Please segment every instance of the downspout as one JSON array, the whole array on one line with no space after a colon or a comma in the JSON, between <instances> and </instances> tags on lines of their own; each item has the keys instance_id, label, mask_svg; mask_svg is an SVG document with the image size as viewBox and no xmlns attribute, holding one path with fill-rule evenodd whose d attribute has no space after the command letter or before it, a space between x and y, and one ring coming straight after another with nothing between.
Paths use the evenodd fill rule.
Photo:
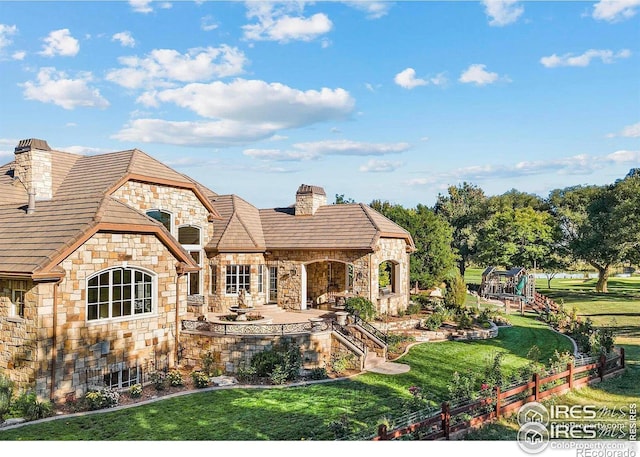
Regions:
<instances>
[{"instance_id":1,"label":"downspout","mask_svg":"<svg viewBox=\"0 0 640 457\"><path fill-rule=\"evenodd\" d=\"M56 282L54 283L53 298L53 321L52 344L51 367L51 375L50 398L52 402L54 401L55 383L56 364L57 356L57 312L58 298L59 286L62 281L62 277Z\"/></svg>"},{"instance_id":2,"label":"downspout","mask_svg":"<svg viewBox=\"0 0 640 457\"><path fill-rule=\"evenodd\" d=\"M180 277L184 275L184 269L182 264L179 264L176 269L176 295L175 318L175 331L174 352L175 368L177 368L179 361L179 352L180 354L179 345L180 330L179 313L180 302L179 299L179 281Z\"/></svg>"}]
</instances>

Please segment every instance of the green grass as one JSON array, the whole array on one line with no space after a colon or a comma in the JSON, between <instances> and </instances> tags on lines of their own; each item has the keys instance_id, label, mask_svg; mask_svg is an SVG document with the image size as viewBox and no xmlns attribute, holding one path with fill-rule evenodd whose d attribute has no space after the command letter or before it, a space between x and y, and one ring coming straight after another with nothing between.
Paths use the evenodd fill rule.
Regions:
<instances>
[{"instance_id":1,"label":"green grass","mask_svg":"<svg viewBox=\"0 0 640 457\"><path fill-rule=\"evenodd\" d=\"M80 417L70 417L11 430L0 431L0 440L267 440L298 440L303 439L330 440L334 438L326 425L344 414L350 417L354 431L374 432L376 423L382 416L394 417L402 414L402 402L409 396L407 388L414 384L423 387L434 401L447 400L447 386L454 371L483 370L492 356L498 351L508 352L504 360L505 371L509 373L526 363L525 355L533 343L541 348L541 361L548 361L555 349L571 350L570 341L530 317L512 316L513 327L501 329L497 339L470 342L446 342L415 345L400 361L411 366L409 373L394 376L366 373L350 380L302 387L270 389L233 389L205 392L169 399L133 408Z\"/></svg>"}]
</instances>

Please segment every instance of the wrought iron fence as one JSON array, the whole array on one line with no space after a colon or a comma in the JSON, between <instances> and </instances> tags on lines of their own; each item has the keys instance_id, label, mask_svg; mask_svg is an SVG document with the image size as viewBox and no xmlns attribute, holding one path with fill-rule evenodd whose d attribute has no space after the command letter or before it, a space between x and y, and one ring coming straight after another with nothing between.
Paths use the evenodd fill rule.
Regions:
<instances>
[{"instance_id":1,"label":"wrought iron fence","mask_svg":"<svg viewBox=\"0 0 640 457\"><path fill-rule=\"evenodd\" d=\"M327 319L320 322L307 322L295 323L273 324L256 324L252 323L242 324L233 324L205 321L182 320L182 329L187 330L204 331L224 335L281 335L307 333L314 331L322 331L331 329L331 320Z\"/></svg>"},{"instance_id":2,"label":"wrought iron fence","mask_svg":"<svg viewBox=\"0 0 640 457\"><path fill-rule=\"evenodd\" d=\"M94 390L109 387L117 389L125 389L135 384L147 384L151 382L151 377L156 373L161 372L165 374L169 371L169 365L167 357L160 357L152 360L138 361L131 364L123 361L111 364L106 367L85 370L85 391Z\"/></svg>"}]
</instances>

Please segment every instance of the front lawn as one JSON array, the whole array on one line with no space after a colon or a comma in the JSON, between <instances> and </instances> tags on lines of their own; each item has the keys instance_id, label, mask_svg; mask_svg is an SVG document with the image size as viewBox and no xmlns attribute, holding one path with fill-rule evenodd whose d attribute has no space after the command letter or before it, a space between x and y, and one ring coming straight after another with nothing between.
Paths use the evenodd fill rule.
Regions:
<instances>
[{"instance_id":1,"label":"front lawn","mask_svg":"<svg viewBox=\"0 0 640 457\"><path fill-rule=\"evenodd\" d=\"M530 317L511 316L514 327L501 329L498 338L484 341L428 343L415 346L399 361L411 365L409 373L394 376L367 373L348 380L302 387L265 389L251 389L241 388L202 392L127 409L79 417L67 417L52 421L34 424L12 430L0 431L0 440L287 440L331 440L335 437L327 425L346 414L354 432L374 433L377 421L383 416L394 417L402 414L402 401L409 398L408 389L412 384L423 387L430 398L439 402L447 398L447 386L454 371L483 370L489 359L498 351L508 351L503 363L507 373L526 363L525 356L532 344L536 344L541 350L540 361L547 362L556 348L561 351L573 349L569 340Z\"/></svg>"}]
</instances>

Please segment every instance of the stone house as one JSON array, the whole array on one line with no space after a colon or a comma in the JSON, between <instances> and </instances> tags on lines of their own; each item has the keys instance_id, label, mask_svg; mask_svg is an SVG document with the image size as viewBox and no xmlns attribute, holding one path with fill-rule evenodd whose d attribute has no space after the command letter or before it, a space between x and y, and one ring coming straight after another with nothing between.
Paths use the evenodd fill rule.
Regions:
<instances>
[{"instance_id":1,"label":"stone house","mask_svg":"<svg viewBox=\"0 0 640 457\"><path fill-rule=\"evenodd\" d=\"M104 372L107 385L123 388L139 381L140 366L179 367L186 352L193 354L198 346L183 328L184 320L206 317L236 304L239 292L244 290L250 305L302 311L308 308L336 305L351 295L364 296L376 304L379 312L394 313L407 307L409 294L409 254L414 248L409 233L364 204L327 205L325 193L320 187L301 185L294 206L261 210L235 195L219 195L137 149L91 156L85 156L52 150L45 140L20 140L13 161L0 167L0 373L15 381L19 387L32 387L40 397L59 401L84 393L91 373ZM384 288L379 285L380 264L387 273Z\"/></svg>"}]
</instances>

